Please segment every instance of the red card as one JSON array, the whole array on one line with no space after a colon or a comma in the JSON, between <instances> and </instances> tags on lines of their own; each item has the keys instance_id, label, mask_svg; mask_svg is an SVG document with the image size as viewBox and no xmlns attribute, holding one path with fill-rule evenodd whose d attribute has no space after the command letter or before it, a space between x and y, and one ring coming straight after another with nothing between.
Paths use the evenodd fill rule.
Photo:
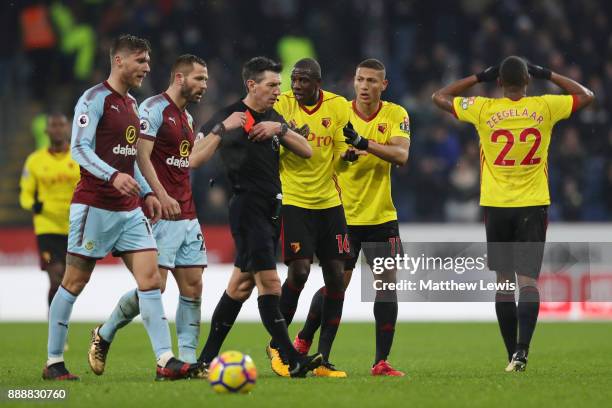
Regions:
<instances>
[{"instance_id":1,"label":"red card","mask_svg":"<svg viewBox=\"0 0 612 408\"><path fill-rule=\"evenodd\" d=\"M247 109L245 112L246 116L246 121L243 127L246 133L250 133L255 123L255 120L250 111L250 110Z\"/></svg>"}]
</instances>

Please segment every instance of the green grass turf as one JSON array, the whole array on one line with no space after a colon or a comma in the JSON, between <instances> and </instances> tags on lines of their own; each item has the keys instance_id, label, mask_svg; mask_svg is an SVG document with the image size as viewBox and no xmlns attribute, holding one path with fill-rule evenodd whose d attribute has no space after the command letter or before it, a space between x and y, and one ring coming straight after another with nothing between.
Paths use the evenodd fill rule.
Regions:
<instances>
[{"instance_id":1,"label":"green grass turf","mask_svg":"<svg viewBox=\"0 0 612 408\"><path fill-rule=\"evenodd\" d=\"M612 325L608 323L543 323L537 328L527 371L523 373L504 373L505 354L496 323L403 323L398 325L390 362L409 373L405 378L373 378L368 373L373 358L374 336L372 323L345 323L341 325L332 356L335 364L349 373L349 379L328 379L324 378L286 379L275 376L269 367L264 348L268 337L260 324L236 324L226 342L224 349L236 349L251 355L257 364L259 377L254 391L248 395L215 395L206 382L198 380L154 383L154 361L149 341L141 324L133 324L123 329L117 336L110 351L105 374L99 378L89 371L86 355L92 324L71 324L69 336L69 350L66 355L67 366L82 379L79 383L49 383L40 379L46 353L47 324L24 324L2 323L0 329L0 406L27 406L33 402L11 403L6 400L6 390L17 388L62 388L68 390L68 399L51 405L82 407L121 406L210 407L222 406L259 407L413 407L465 406L470 407L568 407L609 406L612 398ZM203 326L202 338L207 336L208 326ZM300 324L294 324L291 329L295 332Z\"/></svg>"}]
</instances>

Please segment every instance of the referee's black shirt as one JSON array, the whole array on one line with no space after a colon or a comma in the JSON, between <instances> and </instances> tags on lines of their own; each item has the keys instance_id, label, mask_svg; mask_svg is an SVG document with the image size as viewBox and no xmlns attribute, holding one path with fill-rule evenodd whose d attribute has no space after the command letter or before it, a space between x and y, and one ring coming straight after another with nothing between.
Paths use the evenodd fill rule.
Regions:
<instances>
[{"instance_id":1,"label":"referee's black shirt","mask_svg":"<svg viewBox=\"0 0 612 408\"><path fill-rule=\"evenodd\" d=\"M225 132L219 146L221 157L234 193L247 192L256 192L274 197L281 192L281 186L279 170L279 143L277 137L258 142L253 142L248 139L248 133L243 127ZM264 113L259 113L247 107L241 100L231 105L218 111L209 121L202 126L200 130L204 135L208 134L217 123L221 122L234 112L244 112L249 111L254 120L254 124L264 121L271 121L285 123L285 119L272 108Z\"/></svg>"}]
</instances>

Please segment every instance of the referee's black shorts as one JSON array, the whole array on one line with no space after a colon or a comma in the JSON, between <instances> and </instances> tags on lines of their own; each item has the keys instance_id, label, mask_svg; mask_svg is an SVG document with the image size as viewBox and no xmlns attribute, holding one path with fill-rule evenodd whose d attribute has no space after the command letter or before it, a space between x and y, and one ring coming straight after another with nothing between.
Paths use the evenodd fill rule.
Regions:
<instances>
[{"instance_id":1,"label":"referee's black shorts","mask_svg":"<svg viewBox=\"0 0 612 408\"><path fill-rule=\"evenodd\" d=\"M399 236L399 228L397 219L385 223L374 225L349 225L348 230L351 252L350 257L345 264L345 270L354 270L363 243L381 243L374 248L368 250L364 249L364 255L368 263L371 265L375 257L394 257L399 254L403 254L403 250L401 240Z\"/></svg>"},{"instance_id":2,"label":"referee's black shorts","mask_svg":"<svg viewBox=\"0 0 612 408\"><path fill-rule=\"evenodd\" d=\"M529 207L484 207L486 235L487 239L488 263L489 269L513 279L514 273L538 279L541 267L548 223L548 206L531 206Z\"/></svg>"},{"instance_id":3,"label":"referee's black shorts","mask_svg":"<svg viewBox=\"0 0 612 408\"><path fill-rule=\"evenodd\" d=\"M236 253L234 265L244 272L255 272L266 270L276 269L276 252L280 229L279 222L274 220L277 206L277 199L272 196L268 197L258 193L248 192L244 192L233 195L229 204L229 220L231 232L235 245Z\"/></svg>"},{"instance_id":4,"label":"referee's black shorts","mask_svg":"<svg viewBox=\"0 0 612 408\"><path fill-rule=\"evenodd\" d=\"M68 235L58 234L41 234L36 236L38 246L41 270L46 270L49 264L58 263L65 264L67 248Z\"/></svg>"},{"instance_id":5,"label":"referee's black shorts","mask_svg":"<svg viewBox=\"0 0 612 408\"><path fill-rule=\"evenodd\" d=\"M324 209L308 209L290 205L282 205L282 230L281 235L283 259L287 265L292 261L298 259L307 259L312 262L315 253L321 262L334 259L348 259L350 252L350 248L344 211L342 205Z\"/></svg>"}]
</instances>

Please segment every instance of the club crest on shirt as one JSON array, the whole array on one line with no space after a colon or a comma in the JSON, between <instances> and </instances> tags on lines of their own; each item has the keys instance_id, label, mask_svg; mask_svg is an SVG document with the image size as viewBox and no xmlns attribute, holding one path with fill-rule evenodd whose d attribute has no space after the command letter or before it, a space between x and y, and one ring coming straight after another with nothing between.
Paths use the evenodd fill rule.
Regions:
<instances>
[{"instance_id":1,"label":"club crest on shirt","mask_svg":"<svg viewBox=\"0 0 612 408\"><path fill-rule=\"evenodd\" d=\"M379 123L377 127L377 128L379 132L384 134L387 129L387 123Z\"/></svg>"},{"instance_id":2,"label":"club crest on shirt","mask_svg":"<svg viewBox=\"0 0 612 408\"><path fill-rule=\"evenodd\" d=\"M301 247L300 242L294 242L290 243L291 250L295 253L298 253L300 251Z\"/></svg>"},{"instance_id":3,"label":"club crest on shirt","mask_svg":"<svg viewBox=\"0 0 612 408\"><path fill-rule=\"evenodd\" d=\"M329 127L331 124L331 118L323 118L321 121L322 126L326 127L324 128L329 128Z\"/></svg>"},{"instance_id":4,"label":"club crest on shirt","mask_svg":"<svg viewBox=\"0 0 612 408\"><path fill-rule=\"evenodd\" d=\"M469 107L469 106L473 105L475 101L475 97L471 96L473 97L466 97L462 98L461 102L461 106L463 110L467 110Z\"/></svg>"},{"instance_id":5,"label":"club crest on shirt","mask_svg":"<svg viewBox=\"0 0 612 408\"><path fill-rule=\"evenodd\" d=\"M189 156L190 150L190 142L186 140L184 140L180 143L179 148L179 154L181 157L185 157Z\"/></svg>"},{"instance_id":6,"label":"club crest on shirt","mask_svg":"<svg viewBox=\"0 0 612 408\"><path fill-rule=\"evenodd\" d=\"M84 247L86 250L91 251L94 247L95 246L93 241L89 240L91 241L86 242L86 245L85 243Z\"/></svg>"},{"instance_id":7,"label":"club crest on shirt","mask_svg":"<svg viewBox=\"0 0 612 408\"><path fill-rule=\"evenodd\" d=\"M136 128L133 126L131 125L127 127L126 130L125 134L126 140L129 144L133 144L136 140L137 136Z\"/></svg>"}]
</instances>

